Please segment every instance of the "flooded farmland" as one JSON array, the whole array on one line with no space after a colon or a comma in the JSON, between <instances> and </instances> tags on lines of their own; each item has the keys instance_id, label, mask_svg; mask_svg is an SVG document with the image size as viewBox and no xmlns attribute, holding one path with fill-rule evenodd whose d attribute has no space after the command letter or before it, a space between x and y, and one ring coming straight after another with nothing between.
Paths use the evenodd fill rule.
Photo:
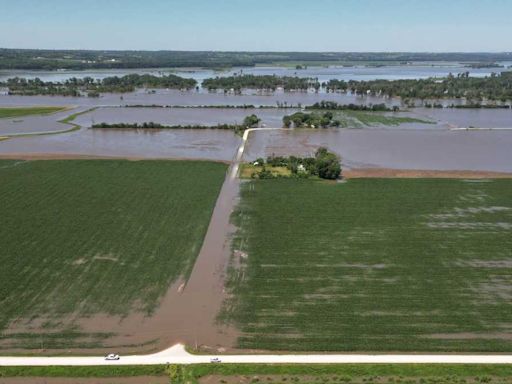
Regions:
<instances>
[{"instance_id":1,"label":"flooded farmland","mask_svg":"<svg viewBox=\"0 0 512 384\"><path fill-rule=\"evenodd\" d=\"M320 82L332 79L347 80L364 80L385 79L389 80L402 79L415 79L446 76L450 73L460 73L468 71L474 76L487 76L493 73L504 69L502 68L469 68L463 64L455 62L420 62L409 65L381 65L377 66L357 65L333 65L311 66L298 70L292 66L278 66L234 67L230 69L220 70L196 68L150 68L86 70L36 71L6 70L0 71L0 82L17 76L32 79L39 78L43 81L60 82L73 77L78 78L91 77L95 80L113 76L122 76L133 73L154 75L159 76L171 73L186 78L192 78L201 83L204 79L219 76L231 76L235 74L267 75L286 76L313 77L318 78ZM507 62L500 62L500 64L506 66L511 64Z\"/></svg>"},{"instance_id":2,"label":"flooded farmland","mask_svg":"<svg viewBox=\"0 0 512 384\"><path fill-rule=\"evenodd\" d=\"M73 121L82 128L72 132L35 136L13 137L0 142L0 157L19 158L66 158L193 159L221 161L233 163L243 139L230 130L203 129L90 129L94 123L142 123L150 121L164 125L199 125L240 124L247 115L256 114L266 127L282 127L282 116L298 111L299 107L325 100L341 103L400 105L404 111L402 100L340 93L312 92L269 92L245 90L240 94L207 91L203 89L185 91L160 89L154 90L141 89L127 94L102 94L99 98L48 96L14 96L0 95L0 106L61 105L73 108L53 115L0 119L0 136L23 133L49 133L71 127L58 121L72 114L84 111ZM255 131L250 134L243 158L244 162L273 155L313 155L319 146L325 146L341 156L344 169L374 169L512 172L512 130L460 131L453 128L512 128L512 109L437 109L418 107L388 116L406 116L433 122L429 124L417 122L385 126L379 123L335 129L302 129ZM238 331L215 324L217 314L226 294L223 283L231 253L230 240L234 232L228 220L237 200L239 180L228 177L220 194L207 235L190 278L171 287L154 316L147 318L141 313L123 320L106 316L83 323L85 331L96 332L106 328L119 330L119 345L129 339L125 334L130 333L134 344L142 344L150 338L158 340L157 346L162 349L176 342L207 345L212 348L233 346ZM176 74L201 81L207 77L237 73L316 77L322 82L332 78L363 80L441 76L466 70L460 65L425 65L418 66L352 67L318 67L301 70L279 67L236 68L220 72L196 69L176 70ZM133 73L133 69L109 71L28 73L24 75L55 81L75 76L92 76L96 78ZM486 76L492 69L470 69L475 76ZM140 72L156 74L167 73L165 68ZM251 105L255 108L218 108L226 105L233 106ZM280 104L290 108L256 108L261 106L276 106ZM461 103L461 100L449 100L444 103Z\"/></svg>"},{"instance_id":3,"label":"flooded farmland","mask_svg":"<svg viewBox=\"0 0 512 384\"><path fill-rule=\"evenodd\" d=\"M245 160L250 160L271 155L312 155L319 146L325 146L341 155L344 167L353 168L386 168L428 170L468 170L506 172L512 172L512 131L480 131L416 130L383 129L379 130L351 129L340 130L332 129L314 131L302 129L295 130L263 131L253 132L246 150Z\"/></svg>"},{"instance_id":4,"label":"flooded farmland","mask_svg":"<svg viewBox=\"0 0 512 384\"><path fill-rule=\"evenodd\" d=\"M61 134L38 136L32 136L13 138L0 142L0 156L19 157L30 156L67 157L76 155L80 156L154 159L152 158L180 159L202 159L207 160L230 161L234 156L238 144L241 138L230 131L205 129L201 130L109 130L82 129L78 131Z\"/></svg>"},{"instance_id":5,"label":"flooded farmland","mask_svg":"<svg viewBox=\"0 0 512 384\"><path fill-rule=\"evenodd\" d=\"M262 123L269 126L278 127L282 125L282 119L284 115L293 113L298 110L289 108L285 109L227 108L141 108L105 107L107 108L100 108L78 117L75 122L80 125L86 127L90 126L95 123L99 123L103 122L111 124L116 123L142 123L150 121L164 125L194 125L213 126L219 124L241 124L246 116L255 114L261 119Z\"/></svg>"}]
</instances>

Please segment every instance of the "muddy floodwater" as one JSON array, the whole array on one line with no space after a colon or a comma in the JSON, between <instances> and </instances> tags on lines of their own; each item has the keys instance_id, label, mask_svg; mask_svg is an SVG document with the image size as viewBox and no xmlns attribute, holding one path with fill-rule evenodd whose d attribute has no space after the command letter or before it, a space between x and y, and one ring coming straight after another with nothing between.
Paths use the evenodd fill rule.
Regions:
<instances>
[{"instance_id":1,"label":"muddy floodwater","mask_svg":"<svg viewBox=\"0 0 512 384\"><path fill-rule=\"evenodd\" d=\"M33 155L50 154L64 156L78 155L85 156L136 158L204 159L224 161L231 161L241 138L230 131L205 129L198 130L101 130L85 129L63 134L22 137L13 138L0 142L0 155Z\"/></svg>"},{"instance_id":2,"label":"muddy floodwater","mask_svg":"<svg viewBox=\"0 0 512 384\"><path fill-rule=\"evenodd\" d=\"M348 103L371 104L385 103L389 105L399 105L401 101L369 96L359 96L342 93L331 93L307 91L301 92L286 92L282 91L270 92L247 90L240 94L217 92L209 92L205 90L192 90L186 91L161 89L149 90L139 89L134 92L122 94L102 94L99 98L79 97L47 96L16 96L0 95L0 106L39 105L57 105L106 106L133 105L177 105L186 106L241 105L248 104L256 106L275 106L280 103L297 106L299 103L303 105L310 105L323 100L334 101L344 104Z\"/></svg>"},{"instance_id":3,"label":"muddy floodwater","mask_svg":"<svg viewBox=\"0 0 512 384\"><path fill-rule=\"evenodd\" d=\"M40 133L58 131L69 129L72 127L67 124L59 123L59 120L63 119L71 114L83 111L84 108L77 107L69 110L47 115L37 115L7 118L0 118L0 135L14 135L28 133Z\"/></svg>"},{"instance_id":4,"label":"muddy floodwater","mask_svg":"<svg viewBox=\"0 0 512 384\"><path fill-rule=\"evenodd\" d=\"M235 108L231 109L211 108L137 108L115 107L106 107L97 109L88 113L78 116L75 122L82 126L88 127L95 123L134 123L153 122L165 125L202 125L207 126L221 124L241 124L246 116L255 114L261 119L263 124L274 127L281 127L283 115L295 113L298 109L281 109Z\"/></svg>"},{"instance_id":5,"label":"muddy floodwater","mask_svg":"<svg viewBox=\"0 0 512 384\"><path fill-rule=\"evenodd\" d=\"M440 125L444 125L448 127L457 127L496 128L512 128L512 109L467 109L447 108L443 109L421 108L414 108L412 111L415 116L439 122Z\"/></svg>"},{"instance_id":6,"label":"muddy floodwater","mask_svg":"<svg viewBox=\"0 0 512 384\"><path fill-rule=\"evenodd\" d=\"M383 168L437 170L465 170L507 172L512 172L512 131L460 131L438 130L413 130L383 129L379 130L349 129L331 129L314 131L301 129L286 131L259 131L251 133L245 156L246 161L271 155L312 155L319 146L325 146L336 152L342 157L344 166L351 168Z\"/></svg>"}]
</instances>

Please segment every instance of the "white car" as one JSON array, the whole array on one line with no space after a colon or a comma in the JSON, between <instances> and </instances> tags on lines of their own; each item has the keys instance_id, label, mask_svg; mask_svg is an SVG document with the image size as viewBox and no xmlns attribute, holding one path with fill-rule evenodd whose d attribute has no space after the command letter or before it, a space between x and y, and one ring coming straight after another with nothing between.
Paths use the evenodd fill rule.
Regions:
<instances>
[{"instance_id":1,"label":"white car","mask_svg":"<svg viewBox=\"0 0 512 384\"><path fill-rule=\"evenodd\" d=\"M221 360L217 357L212 358L210 359L210 363L221 363Z\"/></svg>"},{"instance_id":2,"label":"white car","mask_svg":"<svg viewBox=\"0 0 512 384\"><path fill-rule=\"evenodd\" d=\"M109 354L105 356L105 360L119 360L120 358L121 357L117 354L109 353L111 354Z\"/></svg>"}]
</instances>

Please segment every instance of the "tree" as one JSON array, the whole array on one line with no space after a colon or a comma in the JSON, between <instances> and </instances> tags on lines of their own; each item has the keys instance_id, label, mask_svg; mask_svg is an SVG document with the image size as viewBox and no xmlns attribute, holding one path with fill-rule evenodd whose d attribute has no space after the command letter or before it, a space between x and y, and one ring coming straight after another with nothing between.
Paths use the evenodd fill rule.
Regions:
<instances>
[{"instance_id":1,"label":"tree","mask_svg":"<svg viewBox=\"0 0 512 384\"><path fill-rule=\"evenodd\" d=\"M261 119L258 118L255 114L251 114L251 115L245 117L243 123L244 126L249 127L255 127L260 123Z\"/></svg>"},{"instance_id":2,"label":"tree","mask_svg":"<svg viewBox=\"0 0 512 384\"><path fill-rule=\"evenodd\" d=\"M341 172L341 168L340 161L339 157L335 154L330 152L324 147L319 147L315 154L316 164L316 170L319 177L325 179L330 179L335 180L340 176Z\"/></svg>"}]
</instances>

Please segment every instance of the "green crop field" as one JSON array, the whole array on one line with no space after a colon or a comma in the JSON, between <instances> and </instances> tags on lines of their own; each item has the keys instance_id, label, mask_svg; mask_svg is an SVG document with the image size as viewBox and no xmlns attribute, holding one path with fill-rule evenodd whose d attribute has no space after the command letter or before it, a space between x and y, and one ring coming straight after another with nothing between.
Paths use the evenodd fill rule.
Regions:
<instances>
[{"instance_id":1,"label":"green crop field","mask_svg":"<svg viewBox=\"0 0 512 384\"><path fill-rule=\"evenodd\" d=\"M341 351L512 351L512 180L388 179L356 179L338 184L307 180L278 179L246 182L243 187L241 204L233 218L240 229L233 245L235 253L228 286L234 296L226 304L220 319L237 324L242 332L238 340L239 347L278 350Z\"/></svg>"},{"instance_id":2,"label":"green crop field","mask_svg":"<svg viewBox=\"0 0 512 384\"><path fill-rule=\"evenodd\" d=\"M354 127L359 128L367 126L398 126L407 123L430 124L435 124L432 121L401 115L400 112L396 113L387 113L368 111L358 111L347 110L343 111L332 111L334 115L333 119L340 121L340 127Z\"/></svg>"},{"instance_id":3,"label":"green crop field","mask_svg":"<svg viewBox=\"0 0 512 384\"><path fill-rule=\"evenodd\" d=\"M203 240L227 168L225 164L205 162L97 160L74 161L5 161L0 161L0 342L2 346L39 347L37 330L47 332L44 345L48 348L69 347L74 340L82 347L96 347L108 333L85 334L67 320L98 314L125 316L133 312L151 314L172 282L190 272ZM29 320L40 326L33 332L7 332L14 320L24 322Z\"/></svg>"},{"instance_id":4,"label":"green crop field","mask_svg":"<svg viewBox=\"0 0 512 384\"><path fill-rule=\"evenodd\" d=\"M49 114L59 112L67 109L67 107L0 107L0 118L4 118L21 117L31 115Z\"/></svg>"},{"instance_id":5,"label":"green crop field","mask_svg":"<svg viewBox=\"0 0 512 384\"><path fill-rule=\"evenodd\" d=\"M352 119L358 127L359 125L368 126L380 125L389 126L397 126L401 124L409 123L430 124L434 124L432 121L400 115L400 112L391 114L389 113L374 112L360 111L352 111L349 110L345 111L335 111L335 119L340 119L340 121L348 120Z\"/></svg>"},{"instance_id":6,"label":"green crop field","mask_svg":"<svg viewBox=\"0 0 512 384\"><path fill-rule=\"evenodd\" d=\"M166 379L174 384L197 384L201 383L222 384L275 384L282 383L307 384L312 383L333 384L362 383L385 384L395 383L410 384L479 384L501 384L510 383L512 379L512 368L508 365L480 365L460 364L456 365L440 364L433 365L413 364L327 364L275 364L271 365L257 364L193 364L189 365L127 366L37 367L0 367L0 379L17 377L19 381L23 377L48 378L48 382L53 378L82 378L84 382L92 382L96 379L111 379L116 382L123 382L122 378L126 378L127 382L134 383L136 377L140 377L140 382L162 382Z\"/></svg>"}]
</instances>

